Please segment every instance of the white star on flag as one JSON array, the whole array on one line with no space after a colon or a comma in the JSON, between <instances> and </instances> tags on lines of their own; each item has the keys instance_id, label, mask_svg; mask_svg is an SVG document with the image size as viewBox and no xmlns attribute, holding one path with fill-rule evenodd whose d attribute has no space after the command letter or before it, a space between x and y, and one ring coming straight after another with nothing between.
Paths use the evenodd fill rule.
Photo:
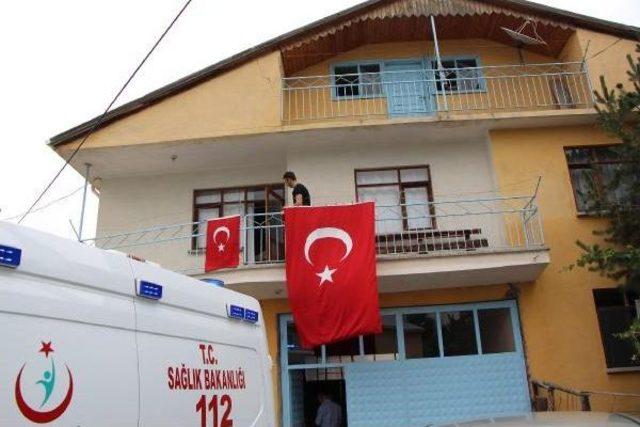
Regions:
<instances>
[{"instance_id":1,"label":"white star on flag","mask_svg":"<svg viewBox=\"0 0 640 427\"><path fill-rule=\"evenodd\" d=\"M221 243L218 246L218 248L219 252L223 252L225 249L225 245Z\"/></svg>"},{"instance_id":2,"label":"white star on flag","mask_svg":"<svg viewBox=\"0 0 640 427\"><path fill-rule=\"evenodd\" d=\"M338 269L331 269L326 265L324 270L320 273L316 273L317 276L320 277L320 281L319 286L322 286L325 281L327 281L333 283L332 275Z\"/></svg>"}]
</instances>

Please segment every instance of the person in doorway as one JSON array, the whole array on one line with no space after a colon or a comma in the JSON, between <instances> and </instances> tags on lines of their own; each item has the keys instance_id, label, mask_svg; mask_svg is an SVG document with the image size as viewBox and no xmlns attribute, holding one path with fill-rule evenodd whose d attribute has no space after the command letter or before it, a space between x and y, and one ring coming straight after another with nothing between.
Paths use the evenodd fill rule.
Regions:
<instances>
[{"instance_id":1,"label":"person in doorway","mask_svg":"<svg viewBox=\"0 0 640 427\"><path fill-rule=\"evenodd\" d=\"M319 427L340 427L342 424L342 411L341 406L334 402L329 394L322 392L318 394L318 398L320 405L318 409L315 421L315 425Z\"/></svg>"},{"instance_id":2,"label":"person in doorway","mask_svg":"<svg viewBox=\"0 0 640 427\"><path fill-rule=\"evenodd\" d=\"M297 182L297 179L295 173L288 171L282 176L286 186L293 189L292 193L293 201L293 206L311 206L311 201L309 192L306 187L302 184Z\"/></svg>"}]
</instances>

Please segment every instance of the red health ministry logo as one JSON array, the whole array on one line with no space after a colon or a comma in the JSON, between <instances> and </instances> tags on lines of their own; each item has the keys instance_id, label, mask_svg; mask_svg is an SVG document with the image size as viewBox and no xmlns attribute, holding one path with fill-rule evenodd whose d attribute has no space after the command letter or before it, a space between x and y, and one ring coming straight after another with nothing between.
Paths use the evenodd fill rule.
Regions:
<instances>
[{"instance_id":1,"label":"red health ministry logo","mask_svg":"<svg viewBox=\"0 0 640 427\"><path fill-rule=\"evenodd\" d=\"M24 398L23 393L22 375L27 363L22 366L16 378L15 387L15 398L17 406L24 417L35 423L43 424L52 422L61 416L67 409L71 402L73 394L73 378L69 367L65 365L68 376L68 387L63 399L58 405L50 409L46 409L49 405L49 400L56 387L56 371L55 362L52 355L49 360L49 354L55 352L50 341L48 342L41 342L41 347L38 353L43 353L47 363L50 359L50 367L43 372L42 378L31 385L31 387L37 386L42 387L43 395L42 401L37 409L29 405Z\"/></svg>"}]
</instances>

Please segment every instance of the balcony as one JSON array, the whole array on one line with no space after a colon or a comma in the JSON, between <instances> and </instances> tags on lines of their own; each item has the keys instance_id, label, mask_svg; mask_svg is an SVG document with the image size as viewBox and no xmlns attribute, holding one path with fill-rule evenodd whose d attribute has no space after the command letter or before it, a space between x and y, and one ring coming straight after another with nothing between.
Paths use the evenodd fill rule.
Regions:
<instances>
[{"instance_id":1,"label":"balcony","mask_svg":"<svg viewBox=\"0 0 640 427\"><path fill-rule=\"evenodd\" d=\"M458 115L488 113L497 117L500 113L535 112L587 109L592 108L594 102L588 71L583 62L535 64L433 69L426 68L409 70L315 76L288 77L283 79L282 110L283 123L291 125L334 120L339 121L360 120L368 118L397 119L422 118L445 113L454 116Z\"/></svg>"},{"instance_id":2,"label":"balcony","mask_svg":"<svg viewBox=\"0 0 640 427\"><path fill-rule=\"evenodd\" d=\"M425 286L436 287L525 282L534 281L549 261L547 249L545 245L540 215L533 196L466 199L445 199L428 203L384 205L376 205L376 245L381 291L421 289ZM214 276L222 279L232 287L259 297L271 297L281 295L284 290L284 227L281 212L243 215L241 246L241 268L216 272ZM202 277L204 262L203 249L191 249L203 245L207 222L190 222L181 224L161 226L89 239L84 242L105 249L116 249L160 264L166 268L186 274Z\"/></svg>"}]
</instances>

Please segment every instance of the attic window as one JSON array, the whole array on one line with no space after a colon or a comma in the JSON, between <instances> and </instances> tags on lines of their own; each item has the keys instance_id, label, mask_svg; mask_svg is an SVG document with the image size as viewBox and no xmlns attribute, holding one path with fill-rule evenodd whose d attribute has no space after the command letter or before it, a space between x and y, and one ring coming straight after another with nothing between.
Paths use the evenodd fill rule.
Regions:
<instances>
[{"instance_id":1,"label":"attic window","mask_svg":"<svg viewBox=\"0 0 640 427\"><path fill-rule=\"evenodd\" d=\"M349 97L357 98L366 97L378 96L382 94L382 89L380 73L381 67L379 63L367 63L365 64L341 65L335 66L333 75L334 93L336 98Z\"/></svg>"}]
</instances>

